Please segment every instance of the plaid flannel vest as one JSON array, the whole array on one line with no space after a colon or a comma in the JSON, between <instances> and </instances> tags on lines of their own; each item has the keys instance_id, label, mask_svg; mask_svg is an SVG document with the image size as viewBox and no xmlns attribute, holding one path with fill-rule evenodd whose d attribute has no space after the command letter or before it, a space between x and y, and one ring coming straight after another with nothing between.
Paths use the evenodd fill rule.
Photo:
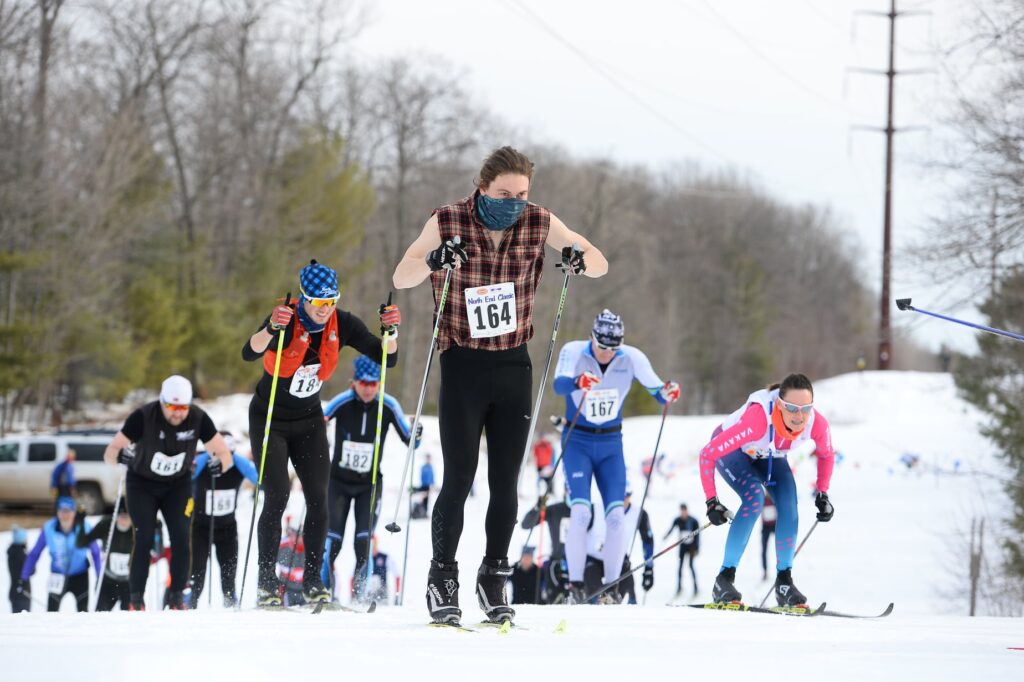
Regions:
<instances>
[{"instance_id":1,"label":"plaid flannel vest","mask_svg":"<svg viewBox=\"0 0 1024 682\"><path fill-rule=\"evenodd\" d=\"M449 290L438 332L438 351L442 352L454 345L473 349L494 350L507 350L526 343L533 335L532 314L535 291L542 274L545 244L550 226L550 212L543 207L529 203L514 226L505 231L498 249L494 247L489 231L475 215L475 194L456 203L440 207L433 212L437 216L442 242L460 235L469 260L458 269L453 271ZM466 289L497 284L511 281L515 285L517 325L516 331L490 338L472 338L464 293ZM435 308L440 299L446 271L440 270L431 274Z\"/></svg>"}]
</instances>

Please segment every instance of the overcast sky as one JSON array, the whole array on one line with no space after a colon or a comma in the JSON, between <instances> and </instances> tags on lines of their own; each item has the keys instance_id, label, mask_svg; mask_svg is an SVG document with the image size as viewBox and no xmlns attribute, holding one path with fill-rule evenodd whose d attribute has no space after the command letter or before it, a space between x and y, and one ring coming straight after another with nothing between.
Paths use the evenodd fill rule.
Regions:
<instances>
[{"instance_id":1,"label":"overcast sky","mask_svg":"<svg viewBox=\"0 0 1024 682\"><path fill-rule=\"evenodd\" d=\"M466 74L466 85L479 102L538 140L560 144L579 157L606 157L625 162L642 162L654 169L674 163L697 160L706 168L733 167L747 174L774 195L795 204L810 203L829 206L858 243L863 271L874 291L880 288L883 201L884 135L856 131L851 127L885 125L886 78L848 72L852 68L886 68L889 19L858 14L862 10L888 12L888 0L461 0L376 0L369 4L371 21L353 43L358 56L369 58L422 54L438 55ZM938 75L900 77L897 84L896 126L929 126L927 131L896 135L895 246L919 237L917 230L939 207L947 186L924 166L943 137L941 122L945 101ZM953 0L899 1L897 10L927 10L931 14L897 20L897 69L938 69L941 65L931 47L950 42L965 9ZM914 337L933 348L943 341L964 350L973 347L969 330L893 308L893 323L912 324ZM932 289L896 253L892 296L914 296L915 306L945 311L955 296ZM973 309L952 311L979 321Z\"/></svg>"}]
</instances>

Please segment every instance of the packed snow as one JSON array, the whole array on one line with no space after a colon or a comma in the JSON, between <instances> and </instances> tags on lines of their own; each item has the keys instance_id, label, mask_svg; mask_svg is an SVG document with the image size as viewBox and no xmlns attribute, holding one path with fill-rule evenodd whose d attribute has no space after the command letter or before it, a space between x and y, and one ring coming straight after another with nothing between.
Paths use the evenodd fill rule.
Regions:
<instances>
[{"instance_id":1,"label":"packed snow","mask_svg":"<svg viewBox=\"0 0 1024 682\"><path fill-rule=\"evenodd\" d=\"M868 371L819 381L814 404L830 420L839 456L829 493L837 511L831 523L819 524L795 562L793 579L814 605L827 601L830 610L870 614L895 601L895 613L882 621L712 612L668 606L675 592L676 551L656 560L655 586L637 606L516 606L519 629L505 635L492 629L476 633L427 627L424 591L430 544L428 520L406 522L404 502L398 518L404 532L392 536L382 528L393 516L406 449L393 435L384 450L384 513L378 531L380 547L401 562L405 536L409 532L408 582L403 606L382 603L375 613L270 613L253 611L255 550L241 612L220 608L216 565L213 609L204 597L198 611L77 614L67 596L59 614L46 614L37 602L32 613L11 615L6 599L0 608L1 679L173 680L199 675L206 679L278 680L307 675L337 677L368 674L420 680L500 676L570 676L583 679L698 677L709 680L745 674L774 679L820 680L907 679L956 680L1022 674L1024 659L1024 621L1018 618L967 617L967 530L973 517L997 519L1003 495L998 482L999 462L978 429L984 417L958 397L949 374ZM666 457L653 477L647 503L660 549L681 501L703 522L703 495L696 469L696 455L722 417L669 416L659 449ZM487 503L486 456L482 456L459 550L464 623L472 625L482 618L472 590L483 547L483 518ZM661 417L628 418L623 430L635 504L643 495L642 461L653 453ZM694 601L707 601L721 560L727 529L712 527L703 534L697 564L700 591ZM772 585L761 577L759 529L755 529L735 581L746 602L757 604ZM245 433L248 396L231 396L205 405L220 428ZM813 524L813 459L794 462L801 495L801 538ZM416 457L416 483L423 453L432 452L439 479L443 473L435 419L427 417L425 440ZM520 516L536 502L535 475L528 468L521 483ZM243 555L252 499L243 493L237 515ZM337 575L347 578L353 568L351 519ZM33 579L33 595L44 595L49 559L44 555ZM734 493L719 480L719 497L730 508L738 506ZM528 532L517 529L509 555L514 562ZM288 509L295 520L302 514L302 497L296 490ZM529 544L550 547L550 540L535 533ZM6 595L10 577L0 573L0 592ZM919 457L914 468L904 464L908 453ZM553 402L545 405L542 415L560 411ZM8 546L11 533L1 533L0 546ZM638 541L633 565L641 559ZM29 530L30 546L39 530ZM993 546L987 560L998 561Z\"/></svg>"}]
</instances>

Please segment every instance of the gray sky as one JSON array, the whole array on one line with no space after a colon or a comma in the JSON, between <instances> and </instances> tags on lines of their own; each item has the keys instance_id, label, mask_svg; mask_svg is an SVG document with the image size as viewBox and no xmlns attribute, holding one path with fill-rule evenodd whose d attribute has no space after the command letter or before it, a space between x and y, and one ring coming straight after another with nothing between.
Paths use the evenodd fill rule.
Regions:
<instances>
[{"instance_id":1,"label":"gray sky","mask_svg":"<svg viewBox=\"0 0 1024 682\"><path fill-rule=\"evenodd\" d=\"M441 57L466 74L466 84L481 103L538 140L561 144L580 157L609 157L622 162L642 162L653 168L695 159L707 168L734 167L792 204L811 203L830 206L858 245L863 272L874 290L880 288L884 135L850 130L852 125L885 125L885 77L848 73L849 67L886 68L889 20L856 14L857 10L888 11L888 0L545 0L375 0L370 6L371 21L353 43L358 55L367 58L427 54ZM943 82L937 75L904 76L897 83L896 124L929 126L929 131L897 134L894 222L896 248L919 236L917 229L940 204L948 186L923 167L942 140ZM897 10L924 9L931 15L897 20L897 69L938 69L941 63L930 48L937 42L948 43L964 10L955 0L908 0L898 3ZM943 341L963 350L974 347L969 329L893 309L893 323L912 326L914 337L933 348ZM935 289L898 258L894 263L893 296L913 296L916 306L944 312L955 296ZM980 322L974 310L950 311Z\"/></svg>"}]
</instances>

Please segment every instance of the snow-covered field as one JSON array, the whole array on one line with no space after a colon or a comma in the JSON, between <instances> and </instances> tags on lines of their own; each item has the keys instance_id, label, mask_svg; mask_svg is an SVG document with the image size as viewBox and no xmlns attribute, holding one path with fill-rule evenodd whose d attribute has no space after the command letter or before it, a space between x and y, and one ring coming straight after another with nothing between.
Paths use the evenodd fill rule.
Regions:
<instances>
[{"instance_id":1,"label":"snow-covered field","mask_svg":"<svg viewBox=\"0 0 1024 682\"><path fill-rule=\"evenodd\" d=\"M10 614L6 599L0 607L0 676L2 680L56 679L159 680L195 676L249 680L369 674L421 680L563 675L596 679L658 677L730 678L743 674L774 679L856 680L873 679L954 680L1003 675L1019 680L1024 662L1024 622L1019 618L966 618L966 531L972 518L998 511L1003 496L996 482L970 472L998 472L998 464L978 432L979 414L957 398L949 375L869 371L818 382L815 403L832 422L834 441L842 455L829 492L837 510L833 522L819 525L795 563L794 580L810 601L848 612L876 612L894 600L896 611L884 621L861 621L710 612L665 606L675 591L676 553L658 559L655 585L642 606L518 607L517 621L528 630L473 633L428 628L423 596L430 545L428 521L400 522L411 533L406 605L381 607L375 615L236 612L204 606L194 612L75 614L68 598L60 614ZM671 478L655 475L647 503L659 546L683 500L703 520L703 495L696 472L696 453L720 418L670 417L661 444ZM469 499L459 558L462 569L464 622L471 624L481 617L472 594L473 576L482 554L487 460L482 458L475 497ZM636 502L644 491L638 463L653 452L659 417L627 420L625 441ZM706 600L723 552L725 528L710 528L703 536L697 563L701 600ZM747 602L757 603L770 587L761 574L757 529L736 577ZM394 437L385 450L384 524L392 518L405 450ZM248 396L232 396L207 406L219 426L243 433ZM802 536L814 518L810 494L814 463L797 462L797 479L808 491L801 501ZM379 530L381 548L400 560L406 535ZM425 447L440 470L435 421L427 418ZM352 573L351 525L339 566L340 576ZM36 595L44 594L49 561L43 558L32 584ZM252 504L244 498L237 513L243 546ZM534 503L535 492L528 472L522 486L521 513ZM906 451L920 455L922 465L911 473L899 461ZM720 498L733 509L737 500L727 485L719 484ZM510 552L513 561L527 533L518 530ZM251 565L245 599L251 605L255 590ZM301 495L294 494L291 507L296 519L301 512ZM7 594L7 571L0 573L0 592ZM6 547L10 533L2 533L0 547Z\"/></svg>"}]
</instances>

